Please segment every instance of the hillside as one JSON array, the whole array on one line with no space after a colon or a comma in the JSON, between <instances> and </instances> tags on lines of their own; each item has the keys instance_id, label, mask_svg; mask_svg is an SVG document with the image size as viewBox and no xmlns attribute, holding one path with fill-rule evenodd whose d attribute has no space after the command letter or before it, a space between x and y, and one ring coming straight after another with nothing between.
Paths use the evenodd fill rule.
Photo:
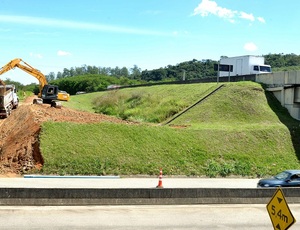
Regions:
<instances>
[{"instance_id":1,"label":"hillside","mask_svg":"<svg viewBox=\"0 0 300 230\"><path fill-rule=\"evenodd\" d=\"M41 128L41 124L45 122L64 122L87 123L96 123L106 121L106 122L123 123L129 123L118 119L98 114L94 114L70 109L68 108L56 109L47 105L34 105L31 103L33 98L29 97L26 101L22 102L18 109L14 110L12 114L6 119L0 120L0 175L15 174L23 174L33 169L40 169L44 163L43 154L40 150L40 143L39 141ZM65 131L61 130L59 135L60 139Z\"/></svg>"},{"instance_id":2,"label":"hillside","mask_svg":"<svg viewBox=\"0 0 300 230\"><path fill-rule=\"evenodd\" d=\"M72 96L70 103L64 103L63 109L55 109L45 105L39 106L24 102L7 120L2 120L0 128L2 135L0 140L1 152L0 172L3 176L9 172L18 174L31 173L70 175L76 174L87 175L157 175L158 169L163 168L165 175L206 176L210 177L235 175L240 176L258 177L272 174L287 168L299 168L299 145L297 141L299 137L299 122L291 118L285 109L281 107L276 99L264 91L260 84L249 82L227 83L220 89L167 125L163 124L175 114L169 111L181 111L205 96L218 87L216 83L181 85L168 85L127 89ZM123 113L128 114L128 109L131 114L129 122L110 116L92 113L97 104L97 100L117 94L117 103L113 103L117 108L122 104ZM160 111L158 110L164 106L163 113L169 114L163 122L149 122L147 116L152 117ZM133 114L132 98L139 94L139 103L134 103L135 107Z\"/></svg>"},{"instance_id":3,"label":"hillside","mask_svg":"<svg viewBox=\"0 0 300 230\"><path fill-rule=\"evenodd\" d=\"M165 127L163 122L133 126L109 124L102 123L92 127L84 125L72 127L68 126L69 131L81 129L85 134L84 138L89 138L89 145L80 145L75 152L70 146L67 156L71 155L77 159L72 159L62 168L55 167L56 159L51 157L52 148L43 150L44 154L52 160L43 168L44 172L49 173L53 170L57 173L73 173L110 174L130 175L135 174L142 174L151 175L157 173L157 168L164 167L164 174L173 175L221 176L236 175L259 176L274 173L286 168L299 168L296 145L293 140L297 135L291 135L290 128L299 126L299 122L292 119L284 108L271 96L267 96L261 85L250 82L224 84L225 86L177 119ZM114 92L109 91L91 95L94 100L101 100L106 97L114 98L114 111L122 107L122 112L133 114L130 118L137 121L146 121L156 115L169 101L173 101L172 111L182 110L195 102L217 87L217 84L207 84L175 85L144 87L118 90ZM41 138L42 149L49 145L49 140L50 131ZM44 128L53 132L64 124L45 124ZM134 114L130 102L139 94L139 103L135 103ZM72 106L82 97L77 95L72 101ZM55 152L65 146L62 142L60 147L55 148ZM72 162L76 162L76 169L71 167ZM169 115L169 106L164 112ZM81 137L76 137L76 141L81 142ZM86 101L89 95L83 95ZM71 135L69 141L75 136Z\"/></svg>"}]
</instances>

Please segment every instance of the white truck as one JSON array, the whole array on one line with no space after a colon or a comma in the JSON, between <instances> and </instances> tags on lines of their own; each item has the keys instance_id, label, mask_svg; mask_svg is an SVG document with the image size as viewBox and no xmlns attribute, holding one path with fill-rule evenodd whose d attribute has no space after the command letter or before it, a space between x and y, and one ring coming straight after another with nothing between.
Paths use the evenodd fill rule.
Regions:
<instances>
[{"instance_id":1,"label":"white truck","mask_svg":"<svg viewBox=\"0 0 300 230\"><path fill-rule=\"evenodd\" d=\"M271 73L271 66L269 65L264 64L264 60L265 61L263 56L247 55L245 56L230 57L222 58L220 59L219 68L219 76L222 77L238 76L243 75L259 74L266 73Z\"/></svg>"},{"instance_id":2,"label":"white truck","mask_svg":"<svg viewBox=\"0 0 300 230\"><path fill-rule=\"evenodd\" d=\"M19 99L17 95L15 86L13 85L0 85L0 117L2 118L6 118L10 115L12 110L17 108L19 104Z\"/></svg>"}]
</instances>

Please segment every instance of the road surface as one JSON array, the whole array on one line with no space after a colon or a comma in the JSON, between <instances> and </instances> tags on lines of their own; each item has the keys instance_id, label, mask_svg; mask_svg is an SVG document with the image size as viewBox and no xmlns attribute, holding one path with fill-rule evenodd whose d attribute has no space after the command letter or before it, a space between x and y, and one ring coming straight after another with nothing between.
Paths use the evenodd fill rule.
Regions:
<instances>
[{"instance_id":1,"label":"road surface","mask_svg":"<svg viewBox=\"0 0 300 230\"><path fill-rule=\"evenodd\" d=\"M70 188L154 188L158 185L159 179L154 177L150 178L123 178L111 176L103 177L64 177L36 176L38 177L21 178L23 177L15 178L0 178L0 187L3 188ZM259 179L231 178L167 178L163 177L162 184L164 188L255 188Z\"/></svg>"},{"instance_id":2,"label":"road surface","mask_svg":"<svg viewBox=\"0 0 300 230\"><path fill-rule=\"evenodd\" d=\"M60 230L74 230L97 229L114 230L118 229L127 230L125 229L139 230L162 229L160 230L172 229L197 230L201 229L212 230L234 230L239 229L248 230L268 230L273 229L272 224L266 209L265 205L184 205L180 206L176 205L163 206L160 205L156 206L87 206L55 207L51 206L41 207L12 207L0 206L0 221L2 230L20 229L24 230L28 229L48 230L53 229ZM291 211L296 219L300 219L300 205L290 205ZM300 229L300 224L296 222L290 229Z\"/></svg>"}]
</instances>

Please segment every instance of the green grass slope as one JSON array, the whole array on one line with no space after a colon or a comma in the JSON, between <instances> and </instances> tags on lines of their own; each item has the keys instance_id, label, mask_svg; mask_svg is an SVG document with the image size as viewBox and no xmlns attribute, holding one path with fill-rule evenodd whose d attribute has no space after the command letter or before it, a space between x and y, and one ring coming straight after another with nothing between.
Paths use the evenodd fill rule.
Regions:
<instances>
[{"instance_id":1,"label":"green grass slope","mask_svg":"<svg viewBox=\"0 0 300 230\"><path fill-rule=\"evenodd\" d=\"M263 88L258 84L250 82L242 82L238 83L226 83L223 88L222 88L197 105L186 113L179 117L173 122L170 124L178 125L183 124L190 125L194 128L204 128L204 127L216 129L244 129L248 127L252 129L257 128L265 128L268 126L280 126L282 125L278 117L270 107L265 96Z\"/></svg>"},{"instance_id":2,"label":"green grass slope","mask_svg":"<svg viewBox=\"0 0 300 230\"><path fill-rule=\"evenodd\" d=\"M298 149L297 141L299 137L299 122L291 118L287 112L271 94L266 94L260 84L249 82L227 83L219 90L183 114L168 125L151 125L147 124L135 125L114 124L110 123L88 124L57 123L49 122L43 124L40 140L40 146L44 157L45 163L41 173L50 174L113 175L157 175L159 169L163 167L164 175L206 176L211 177L235 175L257 177L273 174L281 170L289 168L299 168ZM113 94L118 94L118 102L123 105L123 113L129 113L128 110L140 111L130 115L130 119L150 121L148 117L153 117L162 106L162 101L173 101L174 108L162 109L165 119L169 119L173 114L167 111L179 111L196 102L218 86L216 83L203 84L169 85L127 89L111 92L105 92L75 96L71 99L73 106L77 103L79 109L84 108L77 101L85 101L100 100ZM139 102L133 106L129 103L136 94L140 96ZM120 105L115 103L115 111ZM144 97L148 98L151 102L147 101Z\"/></svg>"},{"instance_id":3,"label":"green grass slope","mask_svg":"<svg viewBox=\"0 0 300 230\"><path fill-rule=\"evenodd\" d=\"M218 87L217 83L208 83L206 84L174 85L169 85L145 87L123 89L96 93L73 96L69 103L64 103L64 106L89 111L97 112L119 117L123 119L144 122L153 122L158 123L164 121L171 116L177 113L191 104L195 102L209 92Z\"/></svg>"},{"instance_id":4,"label":"green grass slope","mask_svg":"<svg viewBox=\"0 0 300 230\"><path fill-rule=\"evenodd\" d=\"M71 100L67 102L61 102L64 107L68 107L74 109L90 112L95 112L95 110L93 108L93 103L92 103L95 98L99 96L100 93L89 93L85 94L75 95L71 96Z\"/></svg>"}]
</instances>

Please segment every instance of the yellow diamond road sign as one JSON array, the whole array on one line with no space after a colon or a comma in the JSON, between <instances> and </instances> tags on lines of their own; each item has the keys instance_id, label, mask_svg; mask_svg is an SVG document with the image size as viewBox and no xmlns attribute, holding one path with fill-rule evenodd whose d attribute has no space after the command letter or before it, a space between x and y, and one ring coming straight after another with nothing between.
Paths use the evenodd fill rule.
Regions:
<instances>
[{"instance_id":1,"label":"yellow diamond road sign","mask_svg":"<svg viewBox=\"0 0 300 230\"><path fill-rule=\"evenodd\" d=\"M286 201L282 191L280 188L278 188L271 199L267 205L267 210L268 212L274 228L274 230L285 230L289 228L296 221L291 212Z\"/></svg>"}]
</instances>

